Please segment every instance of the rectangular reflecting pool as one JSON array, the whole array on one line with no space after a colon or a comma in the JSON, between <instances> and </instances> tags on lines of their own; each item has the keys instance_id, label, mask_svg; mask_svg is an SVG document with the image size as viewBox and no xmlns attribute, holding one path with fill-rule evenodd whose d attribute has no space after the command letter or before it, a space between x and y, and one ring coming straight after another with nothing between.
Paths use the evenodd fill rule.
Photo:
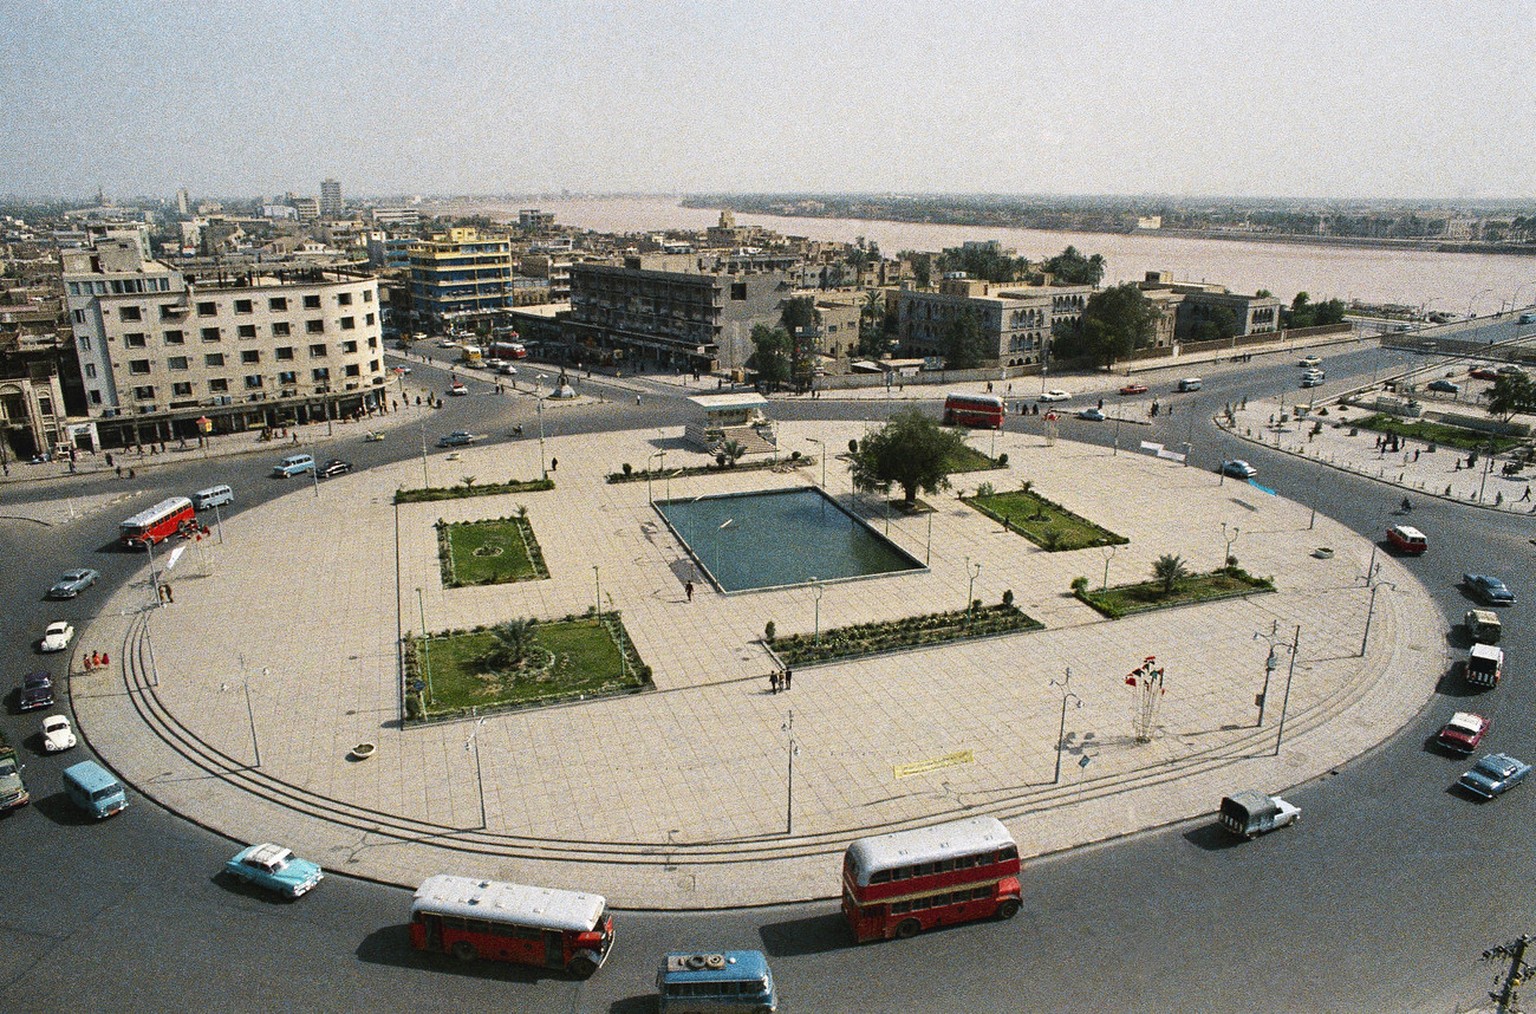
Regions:
<instances>
[{"instance_id":1,"label":"rectangular reflecting pool","mask_svg":"<svg viewBox=\"0 0 1536 1014\"><path fill-rule=\"evenodd\" d=\"M925 569L922 564L815 487L655 502L657 509L702 570L725 592L748 591Z\"/></svg>"}]
</instances>

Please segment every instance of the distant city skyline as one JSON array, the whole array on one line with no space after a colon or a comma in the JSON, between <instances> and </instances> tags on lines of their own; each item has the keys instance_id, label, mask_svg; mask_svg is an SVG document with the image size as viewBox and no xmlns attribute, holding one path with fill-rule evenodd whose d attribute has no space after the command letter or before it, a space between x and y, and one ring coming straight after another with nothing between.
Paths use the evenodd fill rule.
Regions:
<instances>
[{"instance_id":1,"label":"distant city skyline","mask_svg":"<svg viewBox=\"0 0 1536 1014\"><path fill-rule=\"evenodd\" d=\"M1102 2L1085 12L1033 5L888 3L872 8L805 3L460 5L344 2L322 6L85 2L12 8L0 124L12 142L0 151L0 193L26 198L161 195L319 195L322 179L339 180L346 195L758 192L976 193L1429 200L1536 199L1536 98L1527 51L1536 32L1536 1L1387 5L1366 1L1259 7L1174 0L1160 5Z\"/></svg>"}]
</instances>

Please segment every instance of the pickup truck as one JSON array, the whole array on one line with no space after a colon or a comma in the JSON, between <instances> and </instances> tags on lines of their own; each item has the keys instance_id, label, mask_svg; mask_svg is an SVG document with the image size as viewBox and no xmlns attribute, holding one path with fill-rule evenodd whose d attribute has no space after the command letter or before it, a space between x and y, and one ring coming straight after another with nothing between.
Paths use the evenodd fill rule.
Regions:
<instances>
[{"instance_id":1,"label":"pickup truck","mask_svg":"<svg viewBox=\"0 0 1536 1014\"><path fill-rule=\"evenodd\" d=\"M1231 833L1250 839L1258 835L1299 821L1300 809L1279 797L1252 790L1245 790L1223 798L1219 813L1219 822Z\"/></svg>"},{"instance_id":2,"label":"pickup truck","mask_svg":"<svg viewBox=\"0 0 1536 1014\"><path fill-rule=\"evenodd\" d=\"M20 768L14 748L0 744L0 813L28 804L30 797L20 775Z\"/></svg>"},{"instance_id":3,"label":"pickup truck","mask_svg":"<svg viewBox=\"0 0 1536 1014\"><path fill-rule=\"evenodd\" d=\"M1464 614L1464 625L1467 633L1473 642L1490 645L1498 642L1501 636L1502 626L1499 615L1491 610L1483 609L1470 609Z\"/></svg>"}]
</instances>

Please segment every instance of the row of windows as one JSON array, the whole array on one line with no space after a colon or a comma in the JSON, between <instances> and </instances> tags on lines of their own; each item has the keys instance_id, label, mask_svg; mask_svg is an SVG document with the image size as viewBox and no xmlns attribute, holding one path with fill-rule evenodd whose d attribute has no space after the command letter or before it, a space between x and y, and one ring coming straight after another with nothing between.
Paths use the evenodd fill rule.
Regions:
<instances>
[{"instance_id":1,"label":"row of windows","mask_svg":"<svg viewBox=\"0 0 1536 1014\"><path fill-rule=\"evenodd\" d=\"M293 322L275 321L270 324L271 336L282 337L291 334ZM253 339L258 337L257 324L241 324L236 326L236 334L243 339ZM325 319L314 318L303 321L306 333L324 333L326 329ZM219 341L222 336L222 329L216 326L200 328L200 332L204 341ZM184 340L185 331L178 329L163 331L168 343L178 343ZM355 330L358 324L354 316L345 316L338 319L340 330ZM364 324L371 327L375 322L375 315L370 312L364 316ZM142 341L144 333L128 333L125 337L131 341L135 339ZM140 319L137 315L129 317L125 311L124 320L134 322Z\"/></svg>"},{"instance_id":2,"label":"row of windows","mask_svg":"<svg viewBox=\"0 0 1536 1014\"><path fill-rule=\"evenodd\" d=\"M125 279L80 281L68 282L68 293L77 296L117 294L138 294L170 291L170 281L168 277L138 277Z\"/></svg>"},{"instance_id":3,"label":"row of windows","mask_svg":"<svg viewBox=\"0 0 1536 1014\"><path fill-rule=\"evenodd\" d=\"M266 377L257 373L243 376L243 388L248 391L263 390L268 386ZM152 385L133 386L133 398L139 401L155 401L157 388ZM276 384L279 388L291 388L299 384L296 370L277 373ZM207 381L209 394L227 394L230 390L230 380L226 378L215 378ZM194 382L176 382L171 385L172 396L180 398L193 396L195 388ZM329 368L316 368L311 371L311 382L317 386L329 384L331 377ZM347 377L360 377L360 368L354 365L346 367L345 373Z\"/></svg>"},{"instance_id":4,"label":"row of windows","mask_svg":"<svg viewBox=\"0 0 1536 1014\"><path fill-rule=\"evenodd\" d=\"M870 876L870 883L875 884L890 882L1017 860L1018 856L1017 847L1008 846L999 850L982 852L931 862L877 871Z\"/></svg>"},{"instance_id":5,"label":"row of windows","mask_svg":"<svg viewBox=\"0 0 1536 1014\"><path fill-rule=\"evenodd\" d=\"M189 368L191 356L170 356L164 361L169 370L185 370ZM152 361L148 359L135 359L128 362L129 372L135 374L148 374L152 368ZM257 364L263 361L261 350L250 349L239 352L239 362L243 364ZM203 365L209 367L223 367L226 363L226 355L222 353L208 353L203 355ZM296 357L296 347L286 346L274 350L273 358L278 361L293 361ZM320 343L308 346L310 359L326 358L329 353L327 346ZM358 342L349 341L342 344L341 354L355 354L359 352Z\"/></svg>"},{"instance_id":6,"label":"row of windows","mask_svg":"<svg viewBox=\"0 0 1536 1014\"><path fill-rule=\"evenodd\" d=\"M767 991L767 983L761 979L740 981L667 982L662 991L669 997L762 997Z\"/></svg>"},{"instance_id":7,"label":"row of windows","mask_svg":"<svg viewBox=\"0 0 1536 1014\"><path fill-rule=\"evenodd\" d=\"M899 914L961 904L976 900L983 900L993 897L994 887L988 886L979 888L950 892L891 903L890 908L891 914Z\"/></svg>"},{"instance_id":8,"label":"row of windows","mask_svg":"<svg viewBox=\"0 0 1536 1014\"><path fill-rule=\"evenodd\" d=\"M510 923L484 920L445 915L439 916L433 913L417 914L417 921L422 921L428 917L441 920L442 927L473 933L525 940L544 940L546 935L560 937L559 931L517 925Z\"/></svg>"}]
</instances>

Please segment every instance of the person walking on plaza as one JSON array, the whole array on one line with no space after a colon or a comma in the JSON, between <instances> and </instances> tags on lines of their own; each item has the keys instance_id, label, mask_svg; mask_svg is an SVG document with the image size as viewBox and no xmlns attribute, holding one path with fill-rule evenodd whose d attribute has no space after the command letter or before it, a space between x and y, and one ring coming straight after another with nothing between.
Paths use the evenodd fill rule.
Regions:
<instances>
[{"instance_id":1,"label":"person walking on plaza","mask_svg":"<svg viewBox=\"0 0 1536 1014\"><path fill-rule=\"evenodd\" d=\"M685 590L687 601L691 602L694 594L694 583L690 580L685 582Z\"/></svg>"},{"instance_id":2,"label":"person walking on plaza","mask_svg":"<svg viewBox=\"0 0 1536 1014\"><path fill-rule=\"evenodd\" d=\"M773 671L769 673L770 687L770 692L776 695L779 691L779 675L777 671Z\"/></svg>"},{"instance_id":3,"label":"person walking on plaza","mask_svg":"<svg viewBox=\"0 0 1536 1014\"><path fill-rule=\"evenodd\" d=\"M783 688L786 691L790 690L792 683L792 670L787 668L784 671L782 678Z\"/></svg>"},{"instance_id":4,"label":"person walking on plaza","mask_svg":"<svg viewBox=\"0 0 1536 1014\"><path fill-rule=\"evenodd\" d=\"M1527 485L1521 498L1520 497L1520 502L1531 501L1531 485L1527 483Z\"/></svg>"}]
</instances>

